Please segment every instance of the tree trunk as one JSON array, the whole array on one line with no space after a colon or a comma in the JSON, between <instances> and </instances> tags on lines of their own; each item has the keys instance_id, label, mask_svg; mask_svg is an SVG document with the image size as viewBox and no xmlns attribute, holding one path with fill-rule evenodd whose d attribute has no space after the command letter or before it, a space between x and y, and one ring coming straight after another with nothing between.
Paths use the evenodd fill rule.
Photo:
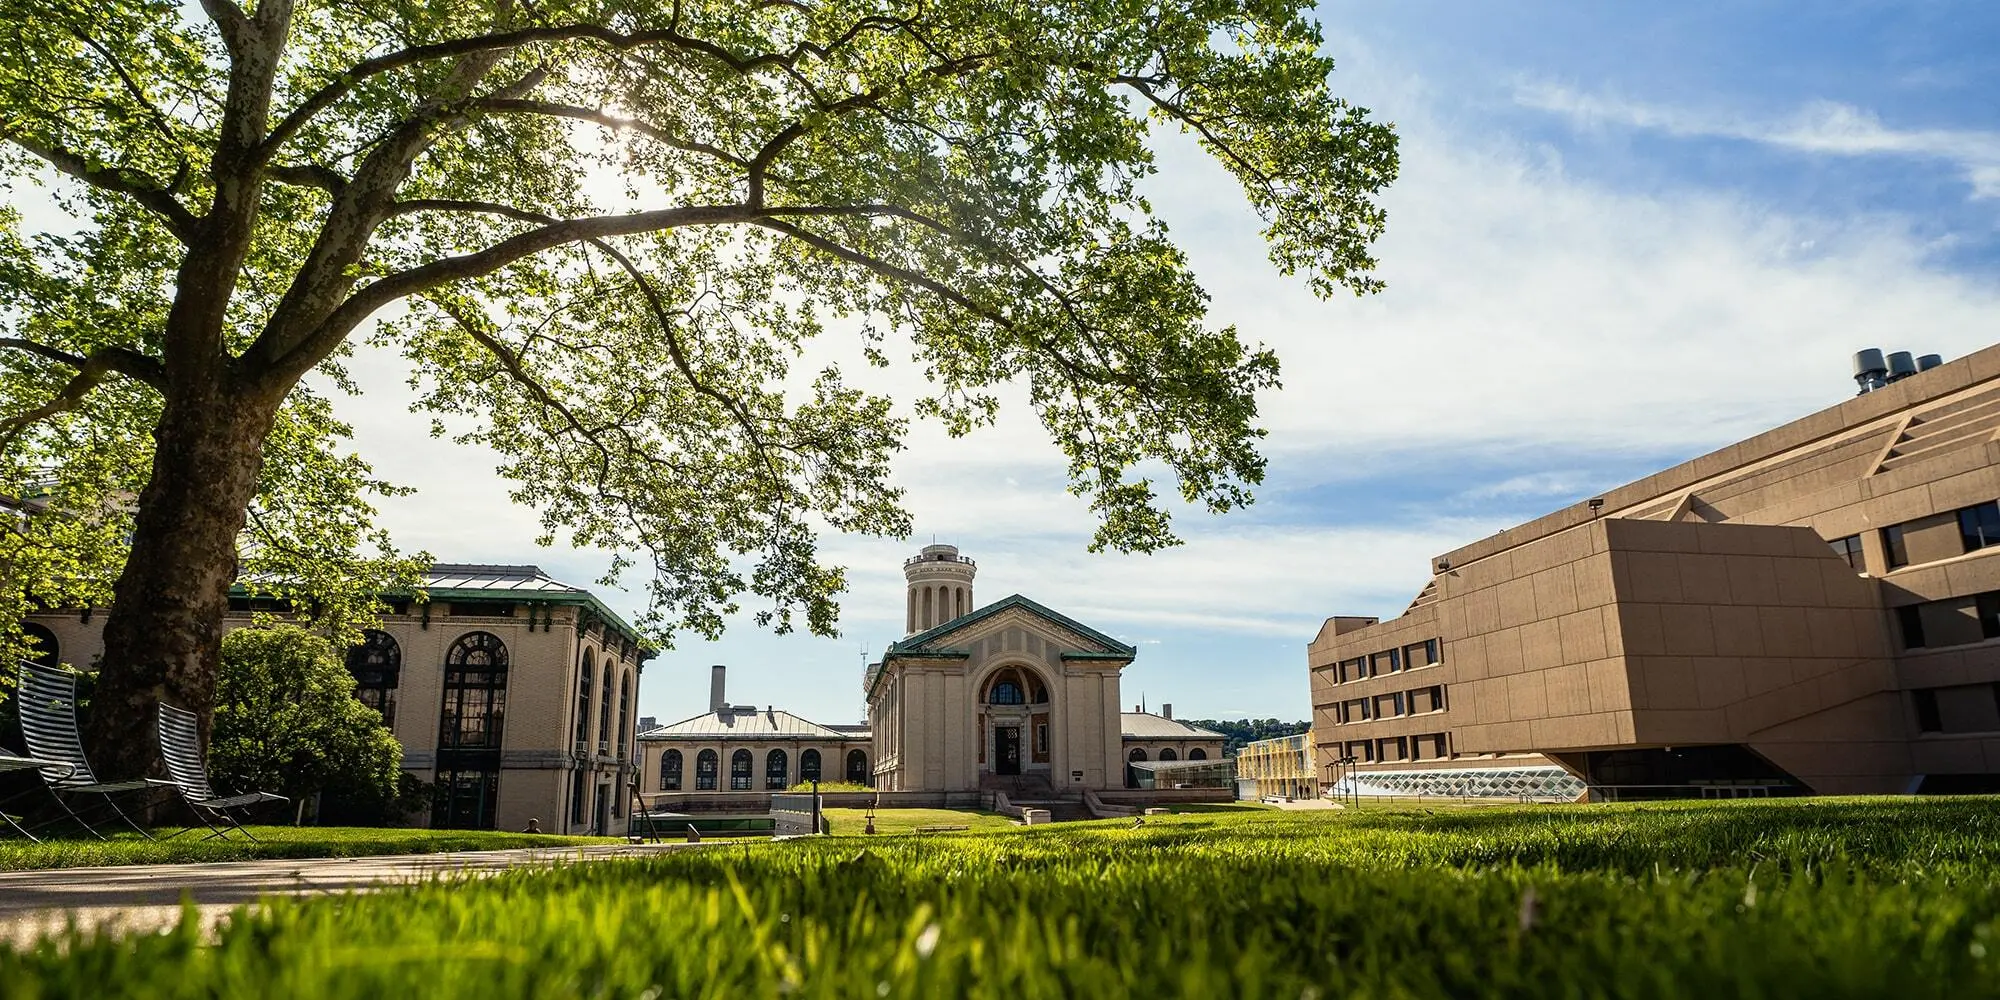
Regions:
<instances>
[{"instance_id":1,"label":"tree trunk","mask_svg":"<svg viewBox=\"0 0 2000 1000\"><path fill-rule=\"evenodd\" d=\"M86 742L94 769L102 779L126 779L157 773L158 756L154 705L161 701L197 712L205 746L212 711L220 643L230 588L238 570L237 540L260 475L263 445L277 407L232 390L229 377L218 372L206 387L170 393L155 433L155 455L150 479L140 495L129 556L114 591L114 601L105 625L102 668L88 711Z\"/></svg>"}]
</instances>

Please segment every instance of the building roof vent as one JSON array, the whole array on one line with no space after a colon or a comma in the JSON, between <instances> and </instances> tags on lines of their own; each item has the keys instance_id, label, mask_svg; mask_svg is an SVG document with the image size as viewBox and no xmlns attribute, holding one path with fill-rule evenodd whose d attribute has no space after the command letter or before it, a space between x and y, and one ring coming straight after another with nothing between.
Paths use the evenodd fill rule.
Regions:
<instances>
[{"instance_id":1,"label":"building roof vent","mask_svg":"<svg viewBox=\"0 0 2000 1000\"><path fill-rule=\"evenodd\" d=\"M1882 388L1886 383L1888 368L1882 350L1870 348L1855 353L1853 360L1853 377L1859 387L1859 393L1863 394Z\"/></svg>"},{"instance_id":2,"label":"building roof vent","mask_svg":"<svg viewBox=\"0 0 2000 1000\"><path fill-rule=\"evenodd\" d=\"M1916 362L1918 372L1926 371L1940 366L1944 363L1940 354L1927 354L1917 357Z\"/></svg>"},{"instance_id":3,"label":"building roof vent","mask_svg":"<svg viewBox=\"0 0 2000 1000\"><path fill-rule=\"evenodd\" d=\"M1906 377L1916 374L1917 370L1914 359L1911 353L1907 351L1896 351L1887 355L1889 371L1888 381L1894 382Z\"/></svg>"}]
</instances>

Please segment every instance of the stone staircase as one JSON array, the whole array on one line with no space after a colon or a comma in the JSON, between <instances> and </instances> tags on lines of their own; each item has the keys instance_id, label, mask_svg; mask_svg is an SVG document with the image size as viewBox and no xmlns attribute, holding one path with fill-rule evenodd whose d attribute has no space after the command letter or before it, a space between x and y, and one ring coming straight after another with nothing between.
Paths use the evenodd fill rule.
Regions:
<instances>
[{"instance_id":1,"label":"stone staircase","mask_svg":"<svg viewBox=\"0 0 2000 1000\"><path fill-rule=\"evenodd\" d=\"M1046 776L1041 774L1006 775L986 774L981 777L980 787L983 792L997 792L1003 794L1011 806L1026 809L1044 809L1050 813L1052 821L1060 822L1089 819L1093 818L1080 796L1065 796L1055 790Z\"/></svg>"},{"instance_id":2,"label":"stone staircase","mask_svg":"<svg viewBox=\"0 0 2000 1000\"><path fill-rule=\"evenodd\" d=\"M1011 799L1012 804L1025 809L1043 809L1049 811L1051 822L1063 822L1093 819L1084 803L1079 799L1048 799L1044 800L1022 799Z\"/></svg>"},{"instance_id":3,"label":"stone staircase","mask_svg":"<svg viewBox=\"0 0 2000 1000\"><path fill-rule=\"evenodd\" d=\"M1041 774L1003 775L982 774L980 782L980 791L1003 791L1010 799L1018 803L1030 799L1054 799L1059 797L1046 776Z\"/></svg>"}]
</instances>

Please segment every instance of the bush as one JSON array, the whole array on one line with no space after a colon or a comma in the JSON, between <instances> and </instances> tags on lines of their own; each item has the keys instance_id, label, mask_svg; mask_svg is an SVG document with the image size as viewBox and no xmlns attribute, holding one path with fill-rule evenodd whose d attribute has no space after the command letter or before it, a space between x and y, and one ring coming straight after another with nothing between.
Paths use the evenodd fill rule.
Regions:
<instances>
[{"instance_id":1,"label":"bush","mask_svg":"<svg viewBox=\"0 0 2000 1000\"><path fill-rule=\"evenodd\" d=\"M425 789L401 771L402 749L376 712L353 698L354 680L329 640L294 625L234 630L224 638L210 753L211 776L219 786L233 791L264 790L286 795L296 804L321 794L350 823L393 822L420 802Z\"/></svg>"}]
</instances>

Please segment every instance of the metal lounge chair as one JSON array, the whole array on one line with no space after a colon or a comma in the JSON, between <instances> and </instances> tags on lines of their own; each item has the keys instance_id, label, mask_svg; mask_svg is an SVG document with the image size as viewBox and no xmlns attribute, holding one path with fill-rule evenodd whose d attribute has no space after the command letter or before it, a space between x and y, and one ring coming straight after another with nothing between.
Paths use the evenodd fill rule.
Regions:
<instances>
[{"instance_id":1,"label":"metal lounge chair","mask_svg":"<svg viewBox=\"0 0 2000 1000\"><path fill-rule=\"evenodd\" d=\"M70 770L67 765L26 757L4 754L0 754L0 773L9 773L27 770L55 770L66 775ZM32 842L41 842L38 838L26 828L22 826L15 816L5 811L4 807L0 807L0 818L11 828ZM11 802L20 796L16 796L7 800Z\"/></svg>"},{"instance_id":2,"label":"metal lounge chair","mask_svg":"<svg viewBox=\"0 0 2000 1000\"><path fill-rule=\"evenodd\" d=\"M209 783L199 741L197 716L187 710L161 703L157 705L159 744L168 773L187 804L212 832L206 839L224 837L232 829L253 841L257 840L230 811L262 803L288 801L284 796L260 791L230 796L218 795Z\"/></svg>"},{"instance_id":3,"label":"metal lounge chair","mask_svg":"<svg viewBox=\"0 0 2000 1000\"><path fill-rule=\"evenodd\" d=\"M95 795L128 826L149 840L152 836L118 808L114 795L153 788L175 787L175 782L148 778L119 782L100 782L93 773L82 748L76 713L76 674L35 664L22 664L17 700L23 736L31 758L38 760L42 780L59 805L91 835L106 839L67 803L66 795Z\"/></svg>"}]
</instances>

